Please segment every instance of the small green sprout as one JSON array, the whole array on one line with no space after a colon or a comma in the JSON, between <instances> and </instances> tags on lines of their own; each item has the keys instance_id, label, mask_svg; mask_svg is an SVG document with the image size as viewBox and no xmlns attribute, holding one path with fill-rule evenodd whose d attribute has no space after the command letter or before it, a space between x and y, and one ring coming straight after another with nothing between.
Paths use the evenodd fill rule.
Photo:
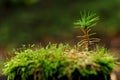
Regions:
<instances>
[{"instance_id":1,"label":"small green sprout","mask_svg":"<svg viewBox=\"0 0 120 80\"><path fill-rule=\"evenodd\" d=\"M78 41L79 46L83 47L88 51L89 50L89 46L95 42L99 42L100 39L96 38L91 38L89 37L93 35L97 33L90 33L92 34L88 33L92 30L90 28L96 25L99 19L99 16L96 15L96 13L89 11L84 11L80 13L80 19L76 21L78 22L73 23L76 25L76 28L80 28L84 34L83 36L79 36L77 37L83 38L79 43Z\"/></svg>"},{"instance_id":2,"label":"small green sprout","mask_svg":"<svg viewBox=\"0 0 120 80\"><path fill-rule=\"evenodd\" d=\"M78 20L76 20L78 21L73 24L78 25L77 28L83 28L81 29L86 28L90 28L96 25L99 19L99 15L98 17L97 14L93 12L90 11L86 12L88 11L84 11L80 13L80 17L82 17Z\"/></svg>"}]
</instances>

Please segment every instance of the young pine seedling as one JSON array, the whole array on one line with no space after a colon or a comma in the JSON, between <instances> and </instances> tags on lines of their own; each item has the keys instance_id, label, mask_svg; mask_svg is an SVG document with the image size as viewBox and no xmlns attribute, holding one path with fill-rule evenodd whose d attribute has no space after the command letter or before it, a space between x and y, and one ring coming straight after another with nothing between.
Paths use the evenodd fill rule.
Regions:
<instances>
[{"instance_id":1,"label":"young pine seedling","mask_svg":"<svg viewBox=\"0 0 120 80\"><path fill-rule=\"evenodd\" d=\"M82 36L77 36L78 38L82 38L82 40L78 42L78 44L80 47L84 47L88 52L90 48L90 45L96 43L94 42L98 42L101 40L97 38L91 38L92 34L93 35L97 33L90 33L92 27L94 27L97 23L99 19L99 16L96 15L96 13L89 11L84 11L80 13L80 19L78 20L74 23L76 26L76 28L78 28L82 30L83 34Z\"/></svg>"}]
</instances>

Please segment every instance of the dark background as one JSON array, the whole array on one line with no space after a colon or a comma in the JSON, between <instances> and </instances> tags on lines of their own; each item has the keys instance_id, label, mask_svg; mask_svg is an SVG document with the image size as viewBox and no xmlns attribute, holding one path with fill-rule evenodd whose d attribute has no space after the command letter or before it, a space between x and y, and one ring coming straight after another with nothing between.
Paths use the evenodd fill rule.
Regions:
<instances>
[{"instance_id":1,"label":"dark background","mask_svg":"<svg viewBox=\"0 0 120 80\"><path fill-rule=\"evenodd\" d=\"M94 27L92 31L98 33L94 36L100 38L101 40L100 44L104 45L105 47L110 49L114 51L119 51L120 35L119 36L120 30L120 0L0 0L0 54L5 54L7 50L11 50L14 48L19 47L24 44L38 44L47 45L49 41L50 42L57 43L68 43L72 45L76 44L79 40L76 36L81 34L79 29L75 29L73 23L78 19L80 15L80 11L87 10L89 9L95 11L100 16L100 20L96 26Z\"/></svg>"}]
</instances>

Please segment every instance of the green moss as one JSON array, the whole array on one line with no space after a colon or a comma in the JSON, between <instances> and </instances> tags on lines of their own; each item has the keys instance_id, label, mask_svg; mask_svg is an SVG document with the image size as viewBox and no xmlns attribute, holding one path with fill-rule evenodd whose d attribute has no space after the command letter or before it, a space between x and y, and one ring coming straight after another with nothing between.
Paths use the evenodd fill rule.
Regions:
<instances>
[{"instance_id":1,"label":"green moss","mask_svg":"<svg viewBox=\"0 0 120 80\"><path fill-rule=\"evenodd\" d=\"M34 50L30 49L26 49L25 51L19 52L16 56L6 63L4 68L3 71L5 75L7 75L10 80L15 80L16 76L20 75L19 76L23 79L20 80L29 80L29 77L32 76L33 76L34 80L38 79L39 80L47 80L51 79L54 80L58 80L63 77L71 78L73 80L73 77L77 70L77 74L79 74L79 76L86 77L90 76L91 75L97 75L100 73L105 74L103 75L108 75L112 69L113 69L116 64L116 59L112 56L105 50L101 49L96 49L96 51L91 51L87 52L83 51L81 52L79 51L75 48L71 48L70 46L61 44L57 45L55 44L51 44L44 48L42 47L38 49ZM33 80L32 78L31 80Z\"/></svg>"}]
</instances>

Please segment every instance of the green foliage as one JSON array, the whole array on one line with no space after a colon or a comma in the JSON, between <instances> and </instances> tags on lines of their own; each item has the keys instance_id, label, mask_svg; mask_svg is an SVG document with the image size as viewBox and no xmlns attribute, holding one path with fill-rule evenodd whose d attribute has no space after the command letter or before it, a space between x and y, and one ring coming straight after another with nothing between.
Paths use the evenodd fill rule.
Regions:
<instances>
[{"instance_id":1,"label":"green foliage","mask_svg":"<svg viewBox=\"0 0 120 80\"><path fill-rule=\"evenodd\" d=\"M49 45L45 48L41 48L38 50L32 51L34 50L28 49L23 52L20 52L19 55L18 55L11 60L12 61L7 62L5 66L6 68L5 70L4 68L4 73L9 76L9 79L14 79L15 75L19 75L17 74L21 75L22 79L25 80L28 76L33 74L33 73L36 68L36 71L38 71L42 68L44 68L45 74L47 76L49 76L49 74L52 75L53 71L52 73L51 69L56 69L58 62L53 62L55 61L59 61L59 58L61 54L59 53L63 52L63 48L65 48L65 45L64 47L61 43L57 49L56 46L57 48L56 44L52 44L54 45ZM53 60L51 59L55 57L53 56L58 57L54 59L56 60ZM52 63L54 64L51 64Z\"/></svg>"},{"instance_id":2,"label":"green foliage","mask_svg":"<svg viewBox=\"0 0 120 80\"><path fill-rule=\"evenodd\" d=\"M79 46L83 47L84 48L88 51L90 47L89 48L90 45L96 43L94 42L99 42L100 39L96 38L90 38L91 36L95 34L96 33L92 33L90 34L91 29L90 28L94 26L95 26L99 19L99 18L96 14L96 13L89 11L83 11L83 13L82 11L80 16L81 18L74 24L78 27L76 28L80 28L82 30L83 34L83 36L77 36L83 39L82 40L78 42Z\"/></svg>"},{"instance_id":3,"label":"green foliage","mask_svg":"<svg viewBox=\"0 0 120 80\"><path fill-rule=\"evenodd\" d=\"M46 48L41 47L38 49L34 50L30 49L26 49L26 50L21 52L5 64L5 66L3 70L4 74L8 76L9 80L14 80L15 76L20 75L22 79L23 80L25 80L32 75L34 78L34 80L38 79L39 80L49 80L49 78L52 78L52 80L57 80L65 76L72 79L74 75L75 72L78 71L79 76L87 77L91 75L100 75L97 73L101 72L105 75L108 75L110 71L114 68L116 60L116 59L109 54L105 51L98 51L102 49L97 49L96 51L86 52L80 52L75 48L71 48L70 46L61 44L58 45L54 44L49 44L49 45L45 47Z\"/></svg>"},{"instance_id":4,"label":"green foliage","mask_svg":"<svg viewBox=\"0 0 120 80\"><path fill-rule=\"evenodd\" d=\"M96 15L97 14L91 11L83 11L81 12L80 13L80 19L76 22L73 24L77 25L77 28L88 28L92 27L96 25L99 19L100 18Z\"/></svg>"},{"instance_id":5,"label":"green foliage","mask_svg":"<svg viewBox=\"0 0 120 80\"><path fill-rule=\"evenodd\" d=\"M91 52L96 55L95 59L95 63L102 65L101 66L101 71L105 74L109 73L110 72L108 71L113 69L114 66L115 68L115 66L118 62L114 60L118 60L116 59L115 59L113 55L110 55L113 53L111 53L106 49L103 47L101 47L97 46L95 50L96 51Z\"/></svg>"}]
</instances>

